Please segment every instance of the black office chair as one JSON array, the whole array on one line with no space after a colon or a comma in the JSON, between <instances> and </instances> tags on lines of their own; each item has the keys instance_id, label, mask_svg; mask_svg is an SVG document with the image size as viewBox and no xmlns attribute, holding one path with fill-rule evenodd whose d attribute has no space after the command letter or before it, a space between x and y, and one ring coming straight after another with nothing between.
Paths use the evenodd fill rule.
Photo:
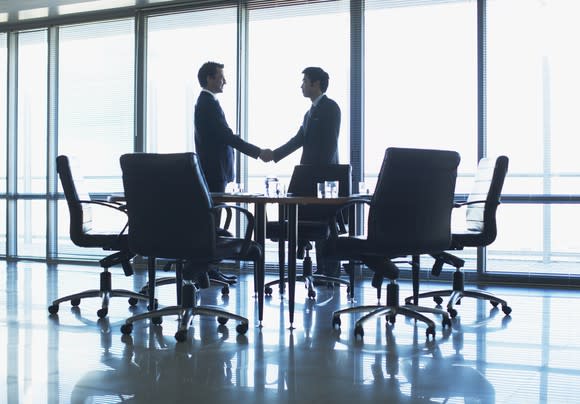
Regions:
<instances>
[{"instance_id":1,"label":"black office chair","mask_svg":"<svg viewBox=\"0 0 580 404\"><path fill-rule=\"evenodd\" d=\"M427 324L426 336L435 336L435 323L421 312L443 315L443 327L452 325L448 313L443 310L407 305L399 306L399 287L396 281L399 276L398 268L393 260L397 258L436 252L446 249L450 245L451 237L450 224L459 155L452 151L388 148L385 153L376 188L371 200L361 198L360 203L370 204L368 215L368 229L366 237L338 237L334 247L334 253L338 258L361 261L374 271L372 285L377 288L381 287L384 276L388 278L386 305L378 305L351 307L333 312L332 325L340 327L340 315L345 313L370 312L355 322L354 336L364 337L363 323L376 315L385 315L388 322L394 323L397 314L401 314L421 321Z\"/></svg>"},{"instance_id":2,"label":"black office chair","mask_svg":"<svg viewBox=\"0 0 580 404\"><path fill-rule=\"evenodd\" d=\"M249 211L233 205L218 205L214 206L196 154L192 153L166 154L135 153L122 155L120 161L123 174L123 181L129 219L129 244L132 251L148 258L149 286L149 296L153 298L155 291L155 258L174 259L188 264L176 266L180 294L177 305L164 308L130 317L121 328L122 334L130 334L136 321L149 318L155 324L160 324L164 315L178 315L180 322L175 337L177 341L184 341L194 315L204 315L217 316L219 324L225 324L229 318L240 321L235 330L242 335L248 330L248 319L213 306L197 306L195 281L197 276L208 271L211 264L223 259L250 260L256 265L263 255L260 246L251 240L254 224L253 217ZM248 223L244 238L225 237L216 235L215 213L222 208L236 209L246 216Z\"/></svg>"},{"instance_id":3,"label":"black office chair","mask_svg":"<svg viewBox=\"0 0 580 404\"><path fill-rule=\"evenodd\" d=\"M456 208L465 207L465 221L460 228L452 230L452 242L449 250L462 250L466 247L484 247L489 245L496 239L497 233L496 213L500 202L501 193L508 168L509 159L505 156L500 156L496 159L482 158L479 162L475 179L472 190L469 195L467 201L455 204ZM495 307L500 304L504 314L509 315L512 310L505 300L483 290L464 290L464 274L462 269L465 264L464 260L447 252L440 252L432 255L435 260L432 270L432 274L437 277L440 273L444 264L452 265L456 269L453 275L453 288L422 293L417 296L418 298L433 297L437 305L443 302L442 296L450 296L447 306L448 313L454 318L457 314L456 305L460 304L462 297L470 297L488 300ZM406 298L406 302L410 302L415 297L411 296Z\"/></svg>"},{"instance_id":4,"label":"black office chair","mask_svg":"<svg viewBox=\"0 0 580 404\"><path fill-rule=\"evenodd\" d=\"M348 211L337 211L336 207L309 205L299 207L298 235L299 235L297 256L303 259L303 276L297 276L297 280L305 282L309 298L315 298L314 281L343 284L351 291L355 280L346 281L338 277L320 274L313 274L312 267L312 262L309 252L312 248L311 241L324 240L347 232ZM351 192L351 166L347 164L326 164L322 165L298 165L294 168L288 188L288 193L297 196L317 196L317 183L328 181L339 181L339 196L349 196ZM279 221L267 221L266 238L279 242L279 279L269 282L265 286L265 295L272 295L272 285L279 284L281 294L284 290L284 284L288 279L285 275L285 242L287 238L287 221L285 220L281 226ZM324 254L317 245L316 255L318 264L324 258ZM279 215L284 215L283 205L280 206ZM354 273L349 274L353 279Z\"/></svg>"},{"instance_id":5,"label":"black office chair","mask_svg":"<svg viewBox=\"0 0 580 404\"><path fill-rule=\"evenodd\" d=\"M83 179L78 172L78 167L73 171L68 156L61 155L57 157L57 170L67 202L70 219L69 232L72 242L79 247L98 248L108 251L116 252L105 257L98 262L103 269L100 275L100 285L99 289L88 290L70 295L54 300L48 308L50 314L58 313L60 303L70 301L73 307L79 306L81 299L92 297L100 297L102 301L101 308L96 312L99 319L107 316L110 297L127 297L131 306L136 305L139 300L149 300L146 295L123 289L112 289L111 274L108 269L115 265L121 264L126 276L132 275L133 271L130 260L136 255L129 250L127 234L125 234L126 222L122 222L114 231L110 229L105 230L96 228L95 223L93 223L91 206L96 205L122 212L124 217L124 208L121 204L104 201L90 200L88 193L84 192Z\"/></svg>"}]
</instances>

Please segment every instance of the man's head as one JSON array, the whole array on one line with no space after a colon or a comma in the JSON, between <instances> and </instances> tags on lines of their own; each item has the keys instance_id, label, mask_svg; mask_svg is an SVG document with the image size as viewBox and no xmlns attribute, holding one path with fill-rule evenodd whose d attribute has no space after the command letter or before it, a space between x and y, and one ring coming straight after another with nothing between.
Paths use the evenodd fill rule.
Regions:
<instances>
[{"instance_id":1,"label":"man's head","mask_svg":"<svg viewBox=\"0 0 580 404\"><path fill-rule=\"evenodd\" d=\"M213 93L219 93L223 92L223 87L226 83L223 73L224 65L219 63L213 62L205 62L201 67L198 72L198 80L200 84L203 88L212 92Z\"/></svg>"},{"instance_id":2,"label":"man's head","mask_svg":"<svg viewBox=\"0 0 580 404\"><path fill-rule=\"evenodd\" d=\"M312 100L316 99L319 95L327 91L329 80L329 75L324 70L319 67L306 67L302 72L304 75L301 88L304 96L312 99Z\"/></svg>"}]
</instances>

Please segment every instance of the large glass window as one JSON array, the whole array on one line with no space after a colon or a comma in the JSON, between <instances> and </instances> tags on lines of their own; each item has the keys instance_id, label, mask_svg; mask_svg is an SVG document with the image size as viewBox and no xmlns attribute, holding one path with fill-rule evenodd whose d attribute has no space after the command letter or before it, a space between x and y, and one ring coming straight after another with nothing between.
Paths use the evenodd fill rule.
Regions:
<instances>
[{"instance_id":1,"label":"large glass window","mask_svg":"<svg viewBox=\"0 0 580 404\"><path fill-rule=\"evenodd\" d=\"M224 73L227 82L223 93L219 95L219 100L231 128L236 132L237 62L237 13L235 8L226 8L152 17L148 18L147 79L147 151L160 153L194 151L194 106L201 89L197 77L197 73L202 64L208 61L213 61L224 64Z\"/></svg>"},{"instance_id":2,"label":"large glass window","mask_svg":"<svg viewBox=\"0 0 580 404\"><path fill-rule=\"evenodd\" d=\"M311 101L303 96L300 88L303 76L301 72L308 66L319 66L329 73L330 78L327 96L336 101L341 109L341 128L339 138L339 156L341 163L350 163L349 150L350 105L349 99L350 71L350 23L348 2L338 1L318 4L300 5L275 8L251 9L249 13L248 44L249 53L248 64L248 140L260 147L274 149L284 144L297 133L305 114L311 106ZM299 150L277 163L264 163L260 160L248 159L249 190L263 191L263 180L266 175L275 175L287 183L294 166L298 163L303 150Z\"/></svg>"},{"instance_id":3,"label":"large glass window","mask_svg":"<svg viewBox=\"0 0 580 404\"><path fill-rule=\"evenodd\" d=\"M46 192L47 103L47 77L48 55L47 30L20 33L18 37L18 88L17 161L17 191L20 195L35 194L42 194ZM17 205L17 223L18 231L17 252L19 256L30 257L45 257L46 214L46 202L21 199Z\"/></svg>"},{"instance_id":4,"label":"large glass window","mask_svg":"<svg viewBox=\"0 0 580 404\"><path fill-rule=\"evenodd\" d=\"M580 28L577 23L580 13L580 3L572 0L490 0L488 4L487 53L488 125L487 137L489 154L506 154L510 159L510 168L503 193L534 195L578 194L580 187L576 140L580 125L576 114L580 106L577 95L580 90L580 55L576 50ZM502 251L489 253L489 259L505 257L505 251L510 251L510 258L525 263L525 272L570 274L570 261L576 264L573 272L578 274L577 264L580 259L576 233L578 207L570 206L537 204L523 209L504 205L499 209L506 212L504 226L507 234L500 239ZM488 270L512 271L513 265L490 265ZM517 30L513 25L517 19Z\"/></svg>"},{"instance_id":5,"label":"large glass window","mask_svg":"<svg viewBox=\"0 0 580 404\"><path fill-rule=\"evenodd\" d=\"M88 191L92 193L118 191L122 190L122 186L119 159L121 154L133 151L134 126L134 22L132 19L63 27L59 32L59 76L58 153L76 157L84 173ZM59 234L59 256L76 255L67 231ZM59 205L59 219L68 219L68 213L62 210L63 205ZM83 249L85 255L90 252Z\"/></svg>"},{"instance_id":6,"label":"large glass window","mask_svg":"<svg viewBox=\"0 0 580 404\"><path fill-rule=\"evenodd\" d=\"M455 150L461 154L460 175L457 188L458 192L468 192L471 178L467 174L473 174L477 161L477 26L476 1L431 2L401 1L396 2L368 1L365 13L365 69L364 162L365 182L373 184L376 180L387 147L411 147Z\"/></svg>"},{"instance_id":7,"label":"large glass window","mask_svg":"<svg viewBox=\"0 0 580 404\"><path fill-rule=\"evenodd\" d=\"M7 109L6 99L7 91L7 35L0 32L0 161L6 161L6 156L7 135L6 131L7 125L6 115ZM0 255L6 254L6 203L5 199L0 199ZM0 164L0 194L5 194L7 189L6 184L7 177L6 172L6 164Z\"/></svg>"}]
</instances>

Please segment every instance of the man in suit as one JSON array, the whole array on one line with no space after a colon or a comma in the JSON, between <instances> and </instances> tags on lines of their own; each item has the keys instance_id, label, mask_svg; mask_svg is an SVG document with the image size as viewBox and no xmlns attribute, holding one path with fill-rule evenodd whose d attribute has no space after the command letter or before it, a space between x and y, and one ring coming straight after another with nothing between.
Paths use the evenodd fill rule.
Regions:
<instances>
[{"instance_id":1,"label":"man in suit","mask_svg":"<svg viewBox=\"0 0 580 404\"><path fill-rule=\"evenodd\" d=\"M247 142L233 132L228 125L223 111L216 96L223 91L223 87L226 83L223 72L224 65L216 62L205 62L198 71L198 80L202 89L195 106L194 120L196 153L198 154L202 170L208 185L210 192L224 192L227 184L235 180L234 165L234 148L247 155L257 159L261 154L262 150L258 147ZM209 271L210 278L228 281L229 283L235 282L235 276L227 276L215 269Z\"/></svg>"},{"instance_id":2,"label":"man in suit","mask_svg":"<svg viewBox=\"0 0 580 404\"><path fill-rule=\"evenodd\" d=\"M226 83L223 72L224 65L213 62L206 62L199 68L198 79L202 89L195 106L195 141L196 151L199 157L202 169L211 192L224 192L227 183L234 181L234 148L245 154L257 159L262 152L260 148L245 141L230 129L216 95L223 92L223 87Z\"/></svg>"},{"instance_id":3,"label":"man in suit","mask_svg":"<svg viewBox=\"0 0 580 404\"><path fill-rule=\"evenodd\" d=\"M299 164L338 164L338 139L340 128L341 112L337 103L325 95L329 82L329 74L319 67L307 67L302 71L303 77L301 88L303 96L310 99L312 103L311 108L305 113L303 121L295 136L291 138L288 142L274 150L264 149L259 157L265 162L272 161L277 162L302 147L302 155ZM325 257L326 240L317 240L316 244L317 272L336 277L340 273L339 262Z\"/></svg>"}]
</instances>

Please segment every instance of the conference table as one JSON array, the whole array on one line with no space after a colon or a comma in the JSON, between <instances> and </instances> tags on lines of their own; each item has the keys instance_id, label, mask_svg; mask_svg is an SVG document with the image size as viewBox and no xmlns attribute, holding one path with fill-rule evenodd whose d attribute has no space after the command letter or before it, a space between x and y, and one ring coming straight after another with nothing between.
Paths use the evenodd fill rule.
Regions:
<instances>
[{"instance_id":1,"label":"conference table","mask_svg":"<svg viewBox=\"0 0 580 404\"><path fill-rule=\"evenodd\" d=\"M266 204L275 204L279 206L279 218L280 222L287 220L288 226L288 288L289 296L288 300L290 329L294 329L295 294L296 288L296 268L298 232L298 210L300 205L322 205L339 207L348 203L368 201L372 196L367 194L355 194L348 196L329 198L320 198L313 196L297 196L289 194L282 194L275 196L270 196L260 193L237 192L239 193L211 193L214 204L233 203L254 204L255 225L254 230L254 239L265 252L266 229ZM259 325L261 328L263 319L265 274L265 254L262 254L262 258L255 269L259 307L258 314ZM419 256L412 256L412 287L414 300L413 304L418 305L420 261ZM353 236L356 227L354 209L349 210L349 233ZM125 200L123 192L109 195L109 200L121 201Z\"/></svg>"},{"instance_id":2,"label":"conference table","mask_svg":"<svg viewBox=\"0 0 580 404\"><path fill-rule=\"evenodd\" d=\"M288 224L288 300L290 329L293 329L295 304L297 243L298 237L298 211L300 205L322 205L338 207L357 200L368 199L367 195L354 195L345 197L325 198L320 198L313 196L297 196L289 194L281 194L277 196L272 196L256 193L211 193L214 203L244 203L254 205L255 226L254 231L254 240L264 248L266 237L266 204L275 204L279 205L279 220L282 221L286 219ZM257 290L259 303L259 324L262 325L263 315L264 291L265 263L265 253L256 271Z\"/></svg>"}]
</instances>

